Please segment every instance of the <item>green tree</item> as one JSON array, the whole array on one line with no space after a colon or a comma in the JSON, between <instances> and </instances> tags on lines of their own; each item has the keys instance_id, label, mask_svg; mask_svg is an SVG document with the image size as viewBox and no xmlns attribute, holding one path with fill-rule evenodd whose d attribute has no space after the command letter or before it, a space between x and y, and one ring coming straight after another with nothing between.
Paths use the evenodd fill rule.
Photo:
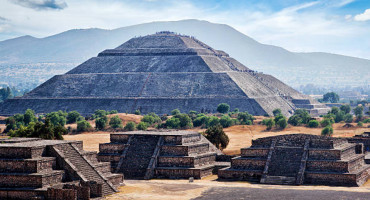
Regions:
<instances>
[{"instance_id":1,"label":"green tree","mask_svg":"<svg viewBox=\"0 0 370 200\"><path fill-rule=\"evenodd\" d=\"M144 116L141 120L142 122L146 122L147 124L151 125L155 123L159 123L161 122L161 118L157 115L154 113L150 113L146 115L144 115Z\"/></svg>"},{"instance_id":2,"label":"green tree","mask_svg":"<svg viewBox=\"0 0 370 200\"><path fill-rule=\"evenodd\" d=\"M320 123L321 127L325 127L330 126L335 122L329 118L324 118Z\"/></svg>"},{"instance_id":3,"label":"green tree","mask_svg":"<svg viewBox=\"0 0 370 200\"><path fill-rule=\"evenodd\" d=\"M319 122L316 120L310 120L308 124L308 127L313 128L317 128L319 126Z\"/></svg>"},{"instance_id":4,"label":"green tree","mask_svg":"<svg viewBox=\"0 0 370 200\"><path fill-rule=\"evenodd\" d=\"M271 130L274 125L275 125L275 121L271 118L267 119L262 120L262 124L266 126L267 128L267 130Z\"/></svg>"},{"instance_id":5,"label":"green tree","mask_svg":"<svg viewBox=\"0 0 370 200\"><path fill-rule=\"evenodd\" d=\"M14 95L13 94L10 88L8 87L6 88L1 88L0 91L0 102L5 101L7 99L13 98Z\"/></svg>"},{"instance_id":6,"label":"green tree","mask_svg":"<svg viewBox=\"0 0 370 200\"><path fill-rule=\"evenodd\" d=\"M148 126L148 124L144 122L140 122L137 126L137 129L140 130L147 130Z\"/></svg>"},{"instance_id":7,"label":"green tree","mask_svg":"<svg viewBox=\"0 0 370 200\"><path fill-rule=\"evenodd\" d=\"M98 130L104 130L106 127L108 123L108 118L107 116L103 116L101 117L96 119L95 122L95 128Z\"/></svg>"},{"instance_id":8,"label":"green tree","mask_svg":"<svg viewBox=\"0 0 370 200\"><path fill-rule=\"evenodd\" d=\"M90 124L90 123L85 120L83 120L78 122L77 123L77 130L78 132L82 132L91 131L92 129L91 125Z\"/></svg>"},{"instance_id":9,"label":"green tree","mask_svg":"<svg viewBox=\"0 0 370 200\"><path fill-rule=\"evenodd\" d=\"M357 106L356 108L355 106L354 113L356 117L357 121L361 121L361 120L363 116L363 109L364 111L363 106Z\"/></svg>"},{"instance_id":10,"label":"green tree","mask_svg":"<svg viewBox=\"0 0 370 200\"><path fill-rule=\"evenodd\" d=\"M136 124L133 122L129 122L125 125L124 130L127 131L134 131L136 128Z\"/></svg>"},{"instance_id":11,"label":"green tree","mask_svg":"<svg viewBox=\"0 0 370 200\"><path fill-rule=\"evenodd\" d=\"M346 114L350 113L351 109L350 105L348 104L344 104L346 105L341 105L340 107L340 111L341 109L344 113L345 111L345 115Z\"/></svg>"},{"instance_id":12,"label":"green tree","mask_svg":"<svg viewBox=\"0 0 370 200\"><path fill-rule=\"evenodd\" d=\"M181 113L179 109L175 109L171 111L171 115L174 115L172 116L177 115Z\"/></svg>"},{"instance_id":13,"label":"green tree","mask_svg":"<svg viewBox=\"0 0 370 200\"><path fill-rule=\"evenodd\" d=\"M281 109L278 108L273 110L273 115L276 116L283 114L282 113Z\"/></svg>"},{"instance_id":14,"label":"green tree","mask_svg":"<svg viewBox=\"0 0 370 200\"><path fill-rule=\"evenodd\" d=\"M352 114L349 114L349 113L344 116L344 121L347 123L352 123L353 122L353 118Z\"/></svg>"},{"instance_id":15,"label":"green tree","mask_svg":"<svg viewBox=\"0 0 370 200\"><path fill-rule=\"evenodd\" d=\"M225 103L222 103L218 105L217 110L219 113L228 113L230 108L230 106L229 105Z\"/></svg>"},{"instance_id":16,"label":"green tree","mask_svg":"<svg viewBox=\"0 0 370 200\"><path fill-rule=\"evenodd\" d=\"M28 108L25 112L24 116L23 117L23 121L26 126L31 122L36 122L37 120L36 116L35 115L33 110L29 109Z\"/></svg>"},{"instance_id":17,"label":"green tree","mask_svg":"<svg viewBox=\"0 0 370 200\"><path fill-rule=\"evenodd\" d=\"M339 112L335 114L335 118L334 119L336 123L338 123L344 120L345 114L345 112L340 110Z\"/></svg>"},{"instance_id":18,"label":"green tree","mask_svg":"<svg viewBox=\"0 0 370 200\"><path fill-rule=\"evenodd\" d=\"M116 110L112 110L108 113L111 114L118 114L118 111Z\"/></svg>"},{"instance_id":19,"label":"green tree","mask_svg":"<svg viewBox=\"0 0 370 200\"><path fill-rule=\"evenodd\" d=\"M114 116L111 118L110 119L109 123L110 127L115 129L119 128L123 128L122 121L117 115L115 116Z\"/></svg>"},{"instance_id":20,"label":"green tree","mask_svg":"<svg viewBox=\"0 0 370 200\"><path fill-rule=\"evenodd\" d=\"M363 127L363 122L359 121L357 125L359 127Z\"/></svg>"},{"instance_id":21,"label":"green tree","mask_svg":"<svg viewBox=\"0 0 370 200\"><path fill-rule=\"evenodd\" d=\"M323 95L323 100L324 102L337 103L339 102L339 95L334 92L330 92Z\"/></svg>"},{"instance_id":22,"label":"green tree","mask_svg":"<svg viewBox=\"0 0 370 200\"><path fill-rule=\"evenodd\" d=\"M232 119L228 116L226 115L224 115L220 118L219 123L223 126L221 127L226 128L232 126L233 122Z\"/></svg>"},{"instance_id":23,"label":"green tree","mask_svg":"<svg viewBox=\"0 0 370 200\"><path fill-rule=\"evenodd\" d=\"M94 114L92 117L93 119L100 118L109 114L110 113L104 110L96 110L95 109Z\"/></svg>"},{"instance_id":24,"label":"green tree","mask_svg":"<svg viewBox=\"0 0 370 200\"><path fill-rule=\"evenodd\" d=\"M240 124L247 125L252 125L253 123L254 117L250 114L247 112L241 112L239 113L238 114L237 118L240 122Z\"/></svg>"},{"instance_id":25,"label":"green tree","mask_svg":"<svg viewBox=\"0 0 370 200\"><path fill-rule=\"evenodd\" d=\"M229 143L229 139L228 137L223 130L222 126L220 125L216 125L218 126L212 126L207 129L204 133L204 136L213 144L219 149L222 150L226 148Z\"/></svg>"},{"instance_id":26,"label":"green tree","mask_svg":"<svg viewBox=\"0 0 370 200\"><path fill-rule=\"evenodd\" d=\"M137 115L141 115L141 114L140 110L135 110L135 113L133 114Z\"/></svg>"},{"instance_id":27,"label":"green tree","mask_svg":"<svg viewBox=\"0 0 370 200\"><path fill-rule=\"evenodd\" d=\"M75 111L72 111L68 113L67 118L66 116L67 124L69 124L76 123L81 116L79 112Z\"/></svg>"},{"instance_id":28,"label":"green tree","mask_svg":"<svg viewBox=\"0 0 370 200\"><path fill-rule=\"evenodd\" d=\"M326 127L322 129L321 135L326 136L332 136L333 132L333 128L330 126L326 126Z\"/></svg>"},{"instance_id":29,"label":"green tree","mask_svg":"<svg viewBox=\"0 0 370 200\"><path fill-rule=\"evenodd\" d=\"M302 124L302 120L298 115L294 115L292 116L288 119L288 123L294 126L298 126Z\"/></svg>"},{"instance_id":30,"label":"green tree","mask_svg":"<svg viewBox=\"0 0 370 200\"><path fill-rule=\"evenodd\" d=\"M176 129L180 128L180 119L175 117L171 117L173 118L168 119L165 124L166 127L172 129Z\"/></svg>"},{"instance_id":31,"label":"green tree","mask_svg":"<svg viewBox=\"0 0 370 200\"><path fill-rule=\"evenodd\" d=\"M180 121L180 128L186 128L184 129L192 128L193 126L193 124L191 118L186 114L178 114L174 116L174 117L179 119Z\"/></svg>"},{"instance_id":32,"label":"green tree","mask_svg":"<svg viewBox=\"0 0 370 200\"><path fill-rule=\"evenodd\" d=\"M57 111L59 112L52 112L47 114L45 118L48 119L50 119L50 122L55 126L59 125L64 126L66 123L66 118L68 114L67 113L62 111Z\"/></svg>"},{"instance_id":33,"label":"green tree","mask_svg":"<svg viewBox=\"0 0 370 200\"><path fill-rule=\"evenodd\" d=\"M335 115L341 110L339 108L334 106L334 108L333 106L329 112L329 115L330 113Z\"/></svg>"},{"instance_id":34,"label":"green tree","mask_svg":"<svg viewBox=\"0 0 370 200\"><path fill-rule=\"evenodd\" d=\"M285 129L286 128L288 124L286 118L284 117L282 118L280 118L276 123L281 129Z\"/></svg>"}]
</instances>

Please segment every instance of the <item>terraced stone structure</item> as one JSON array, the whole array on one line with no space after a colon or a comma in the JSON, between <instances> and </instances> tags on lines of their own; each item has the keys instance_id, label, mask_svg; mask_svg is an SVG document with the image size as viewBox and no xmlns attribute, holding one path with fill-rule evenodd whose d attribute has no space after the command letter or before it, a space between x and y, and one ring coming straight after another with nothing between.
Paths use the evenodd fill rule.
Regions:
<instances>
[{"instance_id":1,"label":"terraced stone structure","mask_svg":"<svg viewBox=\"0 0 370 200\"><path fill-rule=\"evenodd\" d=\"M47 113L59 110L71 111L75 110L85 115L93 113L96 109L115 110L122 112L133 112L138 109L143 113L154 112L158 114L168 114L171 110L178 108L185 113L191 110L202 112L216 112L217 105L221 103L228 103L232 109L238 108L242 111L246 111L254 115L272 115L272 111L277 108L281 109L284 115L289 116L296 108L303 108L309 110L312 115L326 114L328 110L326 106L298 92L272 76L253 71L232 58L225 52L213 49L195 38L166 32L161 32L156 34L131 39L117 48L103 51L99 55L88 60L65 74L55 76L22 97L8 100L0 106L0 115L12 115L18 113L22 113L29 108L34 110L38 113Z\"/></svg>"},{"instance_id":2,"label":"terraced stone structure","mask_svg":"<svg viewBox=\"0 0 370 200\"><path fill-rule=\"evenodd\" d=\"M241 156L232 159L230 168L225 168L218 171L219 178L224 179L250 180L268 184L287 184L296 185L307 184L330 185L353 186L359 186L366 182L369 176L370 165L365 163L365 155L361 150L361 145L349 143L346 139L319 136L304 134L295 134L291 135L282 135L257 139L252 141L252 147L241 149Z\"/></svg>"},{"instance_id":3,"label":"terraced stone structure","mask_svg":"<svg viewBox=\"0 0 370 200\"><path fill-rule=\"evenodd\" d=\"M133 131L135 132L116 133L110 135L110 143L100 144L99 149L98 160L104 162L111 162L112 171L116 173L123 173L126 178L140 179L163 178L188 178L193 177L197 179L211 174L215 167L216 155L222 153L198 132L182 131Z\"/></svg>"},{"instance_id":4,"label":"terraced stone structure","mask_svg":"<svg viewBox=\"0 0 370 200\"><path fill-rule=\"evenodd\" d=\"M112 174L110 171L110 163L97 162L96 152L89 152L82 149L83 145L81 141L69 141L43 140L36 138L14 138L12 139L0 139L0 199L72 199L84 199L97 198L117 192L116 186L122 184L123 178L122 174Z\"/></svg>"}]
</instances>

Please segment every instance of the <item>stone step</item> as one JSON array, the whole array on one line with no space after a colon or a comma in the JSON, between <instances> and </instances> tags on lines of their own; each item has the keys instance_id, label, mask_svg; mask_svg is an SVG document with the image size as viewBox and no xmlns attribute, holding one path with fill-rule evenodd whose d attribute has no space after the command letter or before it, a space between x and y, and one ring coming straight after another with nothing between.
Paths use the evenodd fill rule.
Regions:
<instances>
[{"instance_id":1,"label":"stone step","mask_svg":"<svg viewBox=\"0 0 370 200\"><path fill-rule=\"evenodd\" d=\"M263 170L242 169L235 169L232 167L226 167L228 168L219 169L218 172L218 177L219 179L238 180L257 181L259 181L261 176L262 176Z\"/></svg>"},{"instance_id":2,"label":"stone step","mask_svg":"<svg viewBox=\"0 0 370 200\"><path fill-rule=\"evenodd\" d=\"M155 177L160 178L177 178L175 179L182 178L187 178L185 179L192 177L196 179L201 179L201 178L206 176L211 175L214 168L214 165L203 165L205 166L193 167L195 168L181 167L157 167L155 170Z\"/></svg>"},{"instance_id":3,"label":"stone step","mask_svg":"<svg viewBox=\"0 0 370 200\"><path fill-rule=\"evenodd\" d=\"M31 173L0 173L0 187L13 188L18 187L41 188L45 186L46 185L60 183L62 182L64 175L64 170L54 170L49 172Z\"/></svg>"},{"instance_id":4,"label":"stone step","mask_svg":"<svg viewBox=\"0 0 370 200\"><path fill-rule=\"evenodd\" d=\"M199 166L212 164L215 162L216 156L217 154L212 152L208 152L206 153L200 154L192 156L159 156L158 159L158 167L194 167Z\"/></svg>"},{"instance_id":5,"label":"stone step","mask_svg":"<svg viewBox=\"0 0 370 200\"><path fill-rule=\"evenodd\" d=\"M99 154L122 154L123 150L129 146L128 144L120 143L103 143L99 144Z\"/></svg>"},{"instance_id":6,"label":"stone step","mask_svg":"<svg viewBox=\"0 0 370 200\"><path fill-rule=\"evenodd\" d=\"M161 146L160 154L163 155L168 155L183 156L187 156L190 154L199 154L204 153L209 151L209 143L205 142L198 142L194 143L186 145L165 145Z\"/></svg>"},{"instance_id":7,"label":"stone step","mask_svg":"<svg viewBox=\"0 0 370 200\"><path fill-rule=\"evenodd\" d=\"M296 181L296 179L295 177L279 176L266 176L266 177L263 183L268 184L285 185L295 185ZM262 183L262 178L261 181Z\"/></svg>"},{"instance_id":8,"label":"stone step","mask_svg":"<svg viewBox=\"0 0 370 200\"><path fill-rule=\"evenodd\" d=\"M43 171L50 171L54 168L56 163L56 159L53 157L39 157L41 158L27 159L0 159L0 172L9 173L35 173Z\"/></svg>"},{"instance_id":9,"label":"stone step","mask_svg":"<svg viewBox=\"0 0 370 200\"><path fill-rule=\"evenodd\" d=\"M231 160L231 166L235 169L246 169L259 170L263 170L265 166L267 159L265 158L256 158L240 157L236 157L232 159Z\"/></svg>"}]
</instances>

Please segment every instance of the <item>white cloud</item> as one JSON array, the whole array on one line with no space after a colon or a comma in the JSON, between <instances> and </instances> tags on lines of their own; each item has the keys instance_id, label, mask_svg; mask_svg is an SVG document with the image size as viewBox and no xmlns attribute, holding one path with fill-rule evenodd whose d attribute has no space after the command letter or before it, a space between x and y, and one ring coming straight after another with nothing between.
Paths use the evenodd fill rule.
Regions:
<instances>
[{"instance_id":1,"label":"white cloud","mask_svg":"<svg viewBox=\"0 0 370 200\"><path fill-rule=\"evenodd\" d=\"M364 13L356 15L354 18L356 21L366 21L370 20L370 9L368 9L364 11Z\"/></svg>"}]
</instances>

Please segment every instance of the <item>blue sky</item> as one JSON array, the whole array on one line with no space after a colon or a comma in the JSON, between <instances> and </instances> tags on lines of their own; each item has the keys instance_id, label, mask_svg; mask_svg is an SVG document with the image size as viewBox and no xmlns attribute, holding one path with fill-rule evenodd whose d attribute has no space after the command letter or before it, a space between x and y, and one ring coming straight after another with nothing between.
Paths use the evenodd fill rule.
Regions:
<instances>
[{"instance_id":1,"label":"blue sky","mask_svg":"<svg viewBox=\"0 0 370 200\"><path fill-rule=\"evenodd\" d=\"M206 20L211 22L227 24L262 43L280 46L292 51L305 52L326 52L342 54L370 59L370 0L243 0L120 0L0 0L0 41L24 35L31 35L37 37L44 37L71 29L88 28L97 28L112 29L130 25L155 21L172 21L184 19L195 19Z\"/></svg>"}]
</instances>

